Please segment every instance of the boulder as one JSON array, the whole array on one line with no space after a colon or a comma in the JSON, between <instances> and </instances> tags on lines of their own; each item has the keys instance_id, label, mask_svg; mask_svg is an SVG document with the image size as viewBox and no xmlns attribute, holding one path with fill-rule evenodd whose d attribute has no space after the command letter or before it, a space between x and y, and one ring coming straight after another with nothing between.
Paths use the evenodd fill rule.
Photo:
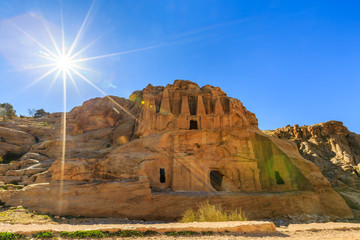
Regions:
<instances>
[{"instance_id":1,"label":"boulder","mask_svg":"<svg viewBox=\"0 0 360 240\"><path fill-rule=\"evenodd\" d=\"M25 132L13 129L6 128L2 127L0 127L0 137L1 141L11 144L18 145L31 145L35 143L35 138L31 135Z\"/></svg>"}]
</instances>

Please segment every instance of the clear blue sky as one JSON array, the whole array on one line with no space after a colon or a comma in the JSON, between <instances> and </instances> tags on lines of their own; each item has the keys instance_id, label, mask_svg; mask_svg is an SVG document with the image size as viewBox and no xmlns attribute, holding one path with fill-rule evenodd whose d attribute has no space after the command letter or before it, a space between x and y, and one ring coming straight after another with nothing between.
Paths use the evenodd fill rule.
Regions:
<instances>
[{"instance_id":1,"label":"clear blue sky","mask_svg":"<svg viewBox=\"0 0 360 240\"><path fill-rule=\"evenodd\" d=\"M78 50L92 41L98 39L82 56L87 57L147 47L157 46L146 50L90 61L85 65L98 72L87 72L87 77L106 93L127 98L131 92L144 88L147 84L166 85L176 79L194 80L201 86L208 84L221 87L229 96L240 99L247 108L256 114L261 129L273 129L293 124L308 125L331 120L343 121L350 130L360 133L360 13L360 1L304 0L240 1L221 0L217 1L205 0L144 0L100 0L95 3L78 45ZM62 111L62 94L61 81L57 81L49 91L52 75L23 91L24 88L44 73L44 69L28 71L19 71L25 63L38 62L38 57L34 53L41 49L10 24L14 23L45 44L52 45L44 31L44 25L39 24L39 19L46 21L55 35L61 28L60 1L52 0L37 1L33 0L0 0L0 103L7 102L13 104L18 113L27 115L29 108L42 108L51 112ZM62 4L66 46L70 46L92 3L84 0L71 1L63 0ZM103 95L80 79L76 78L80 96L69 82L68 89L68 110L91 98Z\"/></svg>"}]
</instances>

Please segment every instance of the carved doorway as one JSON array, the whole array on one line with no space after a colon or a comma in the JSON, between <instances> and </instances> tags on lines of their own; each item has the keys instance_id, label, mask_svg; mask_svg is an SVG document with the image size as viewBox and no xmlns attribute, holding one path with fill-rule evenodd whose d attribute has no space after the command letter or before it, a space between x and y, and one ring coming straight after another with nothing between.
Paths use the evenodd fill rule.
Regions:
<instances>
[{"instance_id":1,"label":"carved doorway","mask_svg":"<svg viewBox=\"0 0 360 240\"><path fill-rule=\"evenodd\" d=\"M198 129L198 124L196 120L190 120L190 129L189 127L190 130L197 129Z\"/></svg>"},{"instance_id":2,"label":"carved doorway","mask_svg":"<svg viewBox=\"0 0 360 240\"><path fill-rule=\"evenodd\" d=\"M222 175L219 171L210 171L210 182L212 186L216 191L220 191L221 190L221 186L223 177L223 173Z\"/></svg>"}]
</instances>

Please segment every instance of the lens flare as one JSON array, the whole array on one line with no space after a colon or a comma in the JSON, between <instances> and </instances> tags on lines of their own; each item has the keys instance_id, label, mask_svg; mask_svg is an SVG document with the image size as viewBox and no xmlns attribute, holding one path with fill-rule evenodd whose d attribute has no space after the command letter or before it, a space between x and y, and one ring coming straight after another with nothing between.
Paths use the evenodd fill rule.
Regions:
<instances>
[{"instance_id":1,"label":"lens flare","mask_svg":"<svg viewBox=\"0 0 360 240\"><path fill-rule=\"evenodd\" d=\"M62 144L61 153L61 175L59 185L58 212L61 216L63 212L64 198L63 199L64 188L64 180L66 157L67 123L66 125L67 112L66 114L67 104L67 81L70 80L78 92L78 88L74 77L83 80L93 87L110 100L114 105L133 118L136 119L131 113L109 96L91 81L82 74L80 70L93 71L79 64L81 64L91 60L129 53L127 51L108 54L87 58L81 58L80 54L84 52L87 48L91 46L94 41L90 44L76 52L76 48L82 34L84 27L93 8L95 2L94 0L74 40L69 48L66 47L65 42L65 34L63 20L62 7L60 11L61 21L61 40L57 41L44 20L43 22L47 33L55 51L50 51L51 47L47 46L20 27L13 23L12 24L16 29L33 42L40 48L38 56L49 62L49 63L26 68L23 70L43 69L41 68L47 69L42 76L30 83L24 90L55 73L53 80L49 85L50 89L59 78L63 84L63 109L61 129L61 140ZM141 51L147 49L136 49L132 51ZM119 110L115 111L120 114Z\"/></svg>"},{"instance_id":2,"label":"lens flare","mask_svg":"<svg viewBox=\"0 0 360 240\"><path fill-rule=\"evenodd\" d=\"M23 91L45 79L51 79L50 76L55 75L50 82L48 92L58 79L63 82L63 111L61 129L61 140L62 144L61 155L61 175L59 185L58 212L59 216L63 213L64 197L64 180L66 157L66 143L67 137L66 128L66 121L67 115L66 111L67 97L67 81L70 81L78 92L76 81L80 80L84 81L103 95L115 105L114 111L119 114L125 113L137 121L136 117L130 112L102 90L85 75L84 72L95 72L82 65L89 61L107 58L115 56L149 50L174 44L179 43L177 42L162 44L116 52L96 56L82 57L83 53L96 42L99 38L95 39L84 47L77 50L82 35L95 2L93 1L80 28L70 46L66 46L65 42L70 42L65 40L64 21L62 7L60 7L61 29L61 36L55 36L51 31L47 23L41 18L43 24L47 34L48 39L37 39L18 25L13 22L8 22L25 37L39 48L35 56L39 57L46 61L46 64L36 65L32 64L22 69L24 70L45 69L43 74L22 90ZM188 166L188 164L179 159L178 161L182 164ZM129 141L124 139L121 141ZM204 184L207 189L209 187Z\"/></svg>"}]
</instances>

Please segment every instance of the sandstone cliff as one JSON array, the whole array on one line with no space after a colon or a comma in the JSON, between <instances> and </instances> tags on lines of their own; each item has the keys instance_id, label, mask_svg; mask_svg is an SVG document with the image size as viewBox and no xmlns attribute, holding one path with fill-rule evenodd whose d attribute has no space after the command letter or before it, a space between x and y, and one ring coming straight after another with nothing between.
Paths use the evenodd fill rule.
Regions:
<instances>
[{"instance_id":1,"label":"sandstone cliff","mask_svg":"<svg viewBox=\"0 0 360 240\"><path fill-rule=\"evenodd\" d=\"M314 214L336 217L352 217L352 213L343 199L334 190L315 164L303 158L294 143L269 136L260 131L255 115L247 110L239 100L228 97L220 88L209 86L200 87L191 81L177 80L165 87L149 85L141 91L136 91L127 99L110 96L87 101L67 114L66 161L62 164L61 115L56 113L38 121L31 119L2 124L1 143L9 148L1 148L0 156L6 159L6 163L0 165L1 181L26 185L22 190L0 191L1 201L11 205L21 205L40 211L66 215L99 216L120 216L147 219L176 219L187 209L206 199L220 204L226 209L243 208L252 219L287 215ZM9 134L18 130L20 134Z\"/></svg>"},{"instance_id":2,"label":"sandstone cliff","mask_svg":"<svg viewBox=\"0 0 360 240\"><path fill-rule=\"evenodd\" d=\"M308 126L289 126L271 131L264 131L268 134L283 139L289 139L297 144L300 154L306 159L311 161L316 164L324 175L330 182L334 188L342 196L357 215L360 216L360 135L349 131L341 122L333 121Z\"/></svg>"}]
</instances>

